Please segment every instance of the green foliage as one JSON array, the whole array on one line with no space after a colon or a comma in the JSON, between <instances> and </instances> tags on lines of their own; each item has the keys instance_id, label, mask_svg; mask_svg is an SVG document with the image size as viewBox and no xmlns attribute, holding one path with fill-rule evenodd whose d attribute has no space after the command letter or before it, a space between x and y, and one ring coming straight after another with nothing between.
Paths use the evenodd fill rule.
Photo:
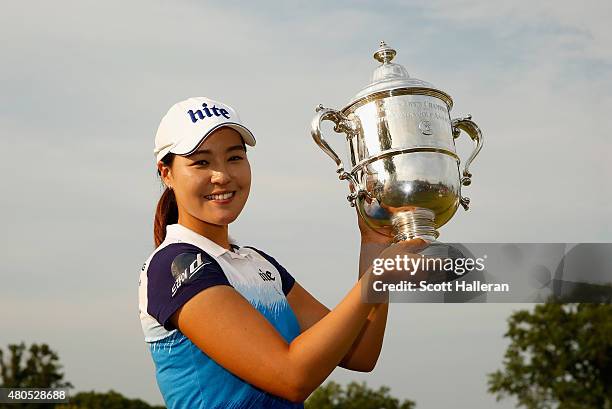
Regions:
<instances>
[{"instance_id":1,"label":"green foliage","mask_svg":"<svg viewBox=\"0 0 612 409\"><path fill-rule=\"evenodd\" d=\"M112 390L106 393L98 393L93 391L89 392L80 392L73 396L70 396L70 404L56 405L54 409L166 409L162 406L152 406L139 399L129 399L118 393Z\"/></svg>"},{"instance_id":2,"label":"green foliage","mask_svg":"<svg viewBox=\"0 0 612 409\"><path fill-rule=\"evenodd\" d=\"M309 397L305 403L305 409L379 409L383 408L388 409L411 409L415 408L415 402L408 400L401 402L397 399L389 396L390 388L383 386L376 390L369 389L364 382L360 383L352 382L344 387L335 382L331 381L325 385L320 387Z\"/></svg>"},{"instance_id":3,"label":"green foliage","mask_svg":"<svg viewBox=\"0 0 612 409\"><path fill-rule=\"evenodd\" d=\"M0 386L5 388L12 387L32 387L49 388L72 387L71 383L63 381L64 374L60 372L61 366L58 361L58 355L50 349L47 344L32 344L28 350L29 355L26 359L23 354L26 349L24 342L18 345L14 344L10 344L8 348L10 355L5 363L4 357L4 350L0 348Z\"/></svg>"},{"instance_id":4,"label":"green foliage","mask_svg":"<svg viewBox=\"0 0 612 409\"><path fill-rule=\"evenodd\" d=\"M517 398L519 405L529 409L569 409L612 408L612 304L570 304L548 303L536 306L533 312L525 311L517 311L508 320L509 326L505 336L511 340L503 361L504 369L488 375L489 392L496 394L497 401L509 395Z\"/></svg>"},{"instance_id":5,"label":"green foliage","mask_svg":"<svg viewBox=\"0 0 612 409\"><path fill-rule=\"evenodd\" d=\"M0 348L0 387L5 388L71 388L72 386L70 382L63 381L64 375L60 370L62 367L59 363L58 355L49 348L47 344L32 344L27 351L29 354L25 357L26 347L23 342L19 344L8 344L8 357L5 361L5 351ZM40 409L51 408L55 405L48 403L24 403L19 405L20 408L29 409ZM0 404L1 409L15 407L15 404Z\"/></svg>"}]
</instances>

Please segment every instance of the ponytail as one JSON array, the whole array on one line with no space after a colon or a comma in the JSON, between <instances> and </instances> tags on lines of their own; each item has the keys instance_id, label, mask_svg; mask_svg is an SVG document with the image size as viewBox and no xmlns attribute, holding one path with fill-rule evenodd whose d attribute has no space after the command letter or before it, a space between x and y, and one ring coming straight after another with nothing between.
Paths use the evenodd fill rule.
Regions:
<instances>
[{"instance_id":1,"label":"ponytail","mask_svg":"<svg viewBox=\"0 0 612 409\"><path fill-rule=\"evenodd\" d=\"M166 226L170 224L174 224L178 222L178 209L175 195L173 190L166 187L163 192L158 202L155 215L154 224L154 239L155 247L158 247L164 240L166 236ZM162 162L168 166L170 166L174 157L174 154L168 154L161 159Z\"/></svg>"}]
</instances>

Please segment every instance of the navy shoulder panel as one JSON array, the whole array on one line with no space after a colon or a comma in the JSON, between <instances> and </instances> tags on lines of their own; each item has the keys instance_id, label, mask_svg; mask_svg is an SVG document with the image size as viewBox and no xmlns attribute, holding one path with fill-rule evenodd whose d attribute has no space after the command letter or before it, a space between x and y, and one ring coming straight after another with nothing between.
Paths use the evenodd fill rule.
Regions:
<instances>
[{"instance_id":1,"label":"navy shoulder panel","mask_svg":"<svg viewBox=\"0 0 612 409\"><path fill-rule=\"evenodd\" d=\"M217 285L231 285L215 258L196 246L188 243L172 243L158 251L150 260L147 272L147 312L169 331L175 329L170 320L171 316L190 299L204 289Z\"/></svg>"}]
</instances>

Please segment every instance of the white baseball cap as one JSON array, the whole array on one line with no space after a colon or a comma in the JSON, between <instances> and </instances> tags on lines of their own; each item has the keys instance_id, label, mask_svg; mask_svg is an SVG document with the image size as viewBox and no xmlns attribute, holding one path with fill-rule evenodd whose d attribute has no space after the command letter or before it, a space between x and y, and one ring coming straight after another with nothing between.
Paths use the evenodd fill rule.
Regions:
<instances>
[{"instance_id":1,"label":"white baseball cap","mask_svg":"<svg viewBox=\"0 0 612 409\"><path fill-rule=\"evenodd\" d=\"M236 111L231 107L223 103L204 97L193 97L173 105L162 119L158 128L155 138L155 146L154 151L157 161L161 160L165 155L171 152L180 155L188 155L194 152L209 135L220 127L228 127L237 131L242 137L245 143L255 147L256 141L252 133L241 121Z\"/></svg>"}]
</instances>

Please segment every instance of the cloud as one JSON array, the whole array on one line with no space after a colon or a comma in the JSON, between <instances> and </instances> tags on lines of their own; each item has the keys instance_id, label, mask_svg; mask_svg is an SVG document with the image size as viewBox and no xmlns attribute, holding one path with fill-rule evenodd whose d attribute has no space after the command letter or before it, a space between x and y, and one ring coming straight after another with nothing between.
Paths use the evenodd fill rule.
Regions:
<instances>
[{"instance_id":1,"label":"cloud","mask_svg":"<svg viewBox=\"0 0 612 409\"><path fill-rule=\"evenodd\" d=\"M612 62L612 51L609 46L612 41L612 33L608 18L612 9L609 3L592 0L580 3L572 2L541 1L535 2L524 0L503 3L472 0L453 1L436 0L419 3L428 16L465 27L483 27L491 30L493 35L499 39L511 41L517 37L529 37L531 41L523 51L528 52L535 47L545 52L548 58L553 57L564 59L580 59L608 65Z\"/></svg>"}]
</instances>

